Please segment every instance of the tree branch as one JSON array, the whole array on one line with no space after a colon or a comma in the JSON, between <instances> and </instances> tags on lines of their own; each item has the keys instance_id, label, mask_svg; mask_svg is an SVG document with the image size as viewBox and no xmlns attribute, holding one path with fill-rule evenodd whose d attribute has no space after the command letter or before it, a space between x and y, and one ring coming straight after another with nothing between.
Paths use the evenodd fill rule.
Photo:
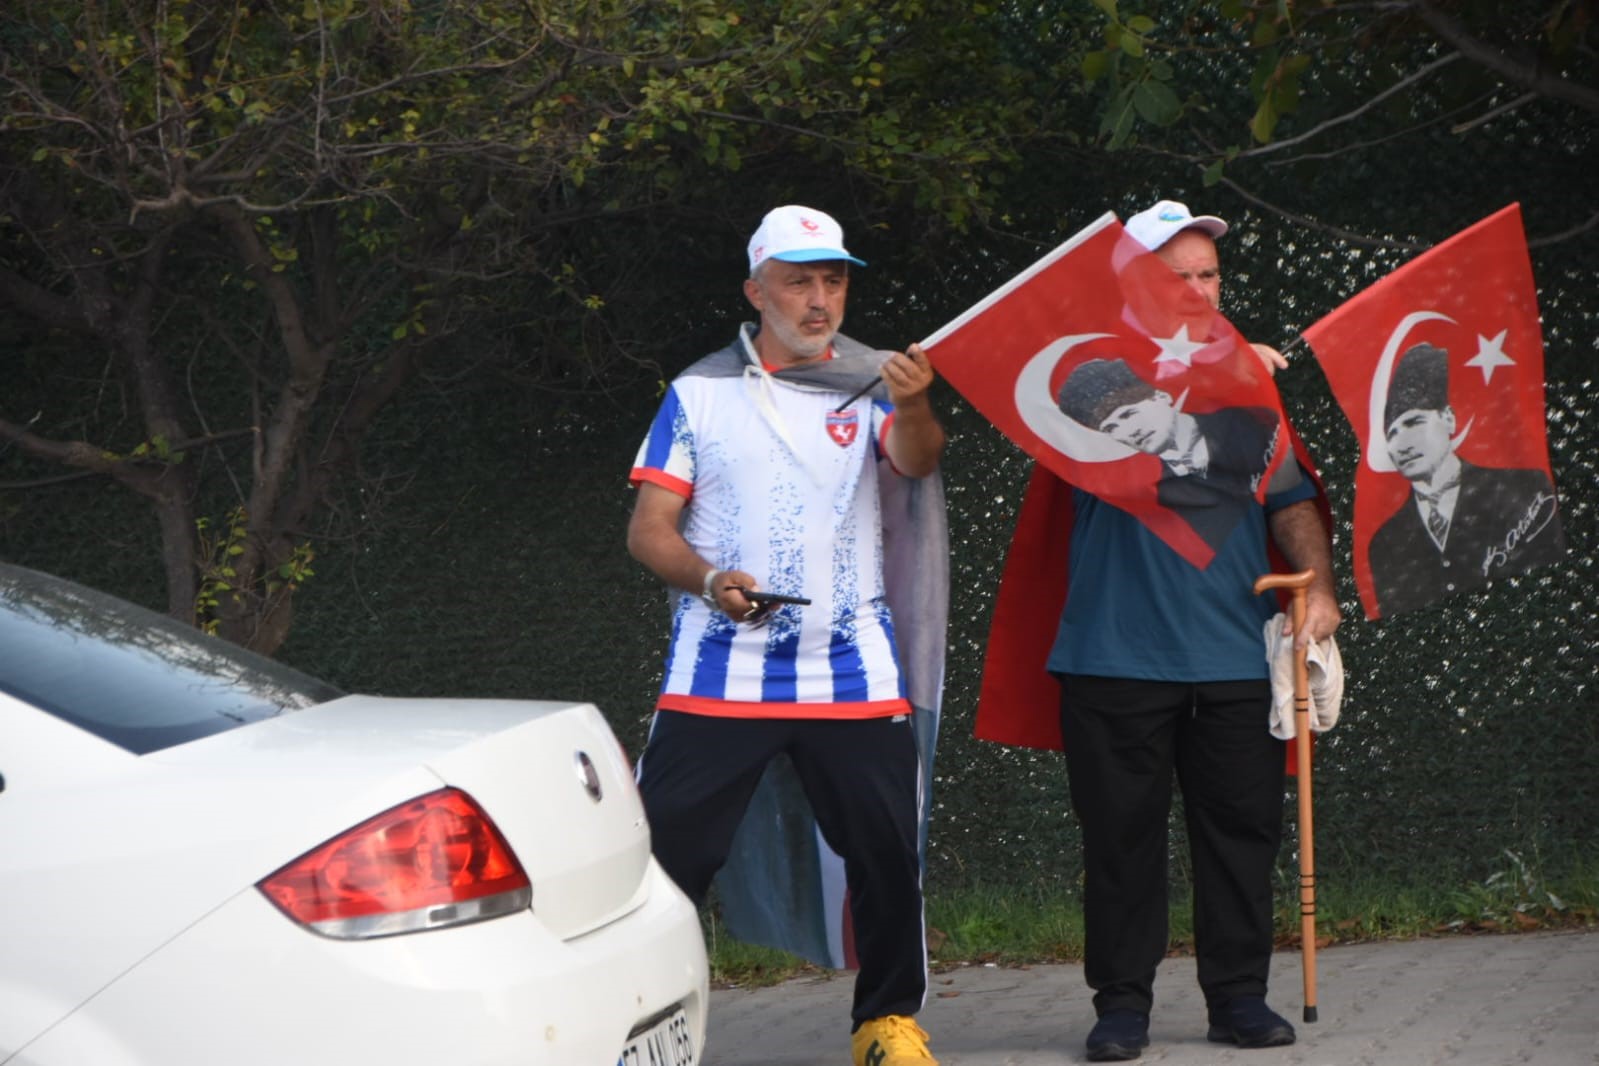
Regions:
<instances>
[{"instance_id":1,"label":"tree branch","mask_svg":"<svg viewBox=\"0 0 1599 1066\"><path fill-rule=\"evenodd\" d=\"M1351 111L1324 121L1296 136L1239 152L1237 158L1256 156L1275 152L1304 142L1330 129L1354 120L1382 103L1390 97L1408 89L1414 84L1460 58L1459 53L1452 53L1431 62L1408 75Z\"/></svg>"},{"instance_id":2,"label":"tree branch","mask_svg":"<svg viewBox=\"0 0 1599 1066\"><path fill-rule=\"evenodd\" d=\"M1457 135L1468 132L1528 103L1539 99L1539 94L1530 92L1494 108L1468 121L1452 126L1450 132Z\"/></svg>"},{"instance_id":3,"label":"tree branch","mask_svg":"<svg viewBox=\"0 0 1599 1066\"><path fill-rule=\"evenodd\" d=\"M36 320L49 326L81 334L89 334L93 332L90 324L73 302L27 280L6 266L0 266L0 302L9 304Z\"/></svg>"},{"instance_id":4,"label":"tree branch","mask_svg":"<svg viewBox=\"0 0 1599 1066\"><path fill-rule=\"evenodd\" d=\"M1536 64L1531 67L1516 61L1495 47L1470 35L1462 26L1424 0L1417 0L1415 7L1421 18L1438 37L1456 49L1459 54L1505 79L1542 96L1568 103L1590 112L1599 113L1599 92L1556 75Z\"/></svg>"},{"instance_id":5,"label":"tree branch","mask_svg":"<svg viewBox=\"0 0 1599 1066\"><path fill-rule=\"evenodd\" d=\"M1562 232L1528 240L1528 248L1550 246L1579 236L1599 226L1599 212L1595 212L1584 222Z\"/></svg>"},{"instance_id":6,"label":"tree branch","mask_svg":"<svg viewBox=\"0 0 1599 1066\"><path fill-rule=\"evenodd\" d=\"M1424 251L1429 246L1368 236L1317 221L1308 217L1291 212L1259 197L1224 175L1221 182L1249 202L1265 211L1303 227L1327 233L1358 244L1416 252Z\"/></svg>"}]
</instances>

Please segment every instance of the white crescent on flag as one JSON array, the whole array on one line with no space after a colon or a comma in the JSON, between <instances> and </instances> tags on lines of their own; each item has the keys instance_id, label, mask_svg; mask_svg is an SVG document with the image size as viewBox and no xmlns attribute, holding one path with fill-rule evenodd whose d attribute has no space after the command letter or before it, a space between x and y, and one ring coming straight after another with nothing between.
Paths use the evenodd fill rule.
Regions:
<instances>
[{"instance_id":1,"label":"white crescent on flag","mask_svg":"<svg viewBox=\"0 0 1599 1066\"><path fill-rule=\"evenodd\" d=\"M1074 347L1080 343L1114 336L1106 333L1088 333L1065 336L1057 339L1029 359L1017 375L1014 390L1015 407L1024 424L1043 441L1069 457L1081 462L1105 462L1123 459L1138 453L1107 435L1083 426L1061 412L1050 387L1051 377L1060 360Z\"/></svg>"}]
</instances>

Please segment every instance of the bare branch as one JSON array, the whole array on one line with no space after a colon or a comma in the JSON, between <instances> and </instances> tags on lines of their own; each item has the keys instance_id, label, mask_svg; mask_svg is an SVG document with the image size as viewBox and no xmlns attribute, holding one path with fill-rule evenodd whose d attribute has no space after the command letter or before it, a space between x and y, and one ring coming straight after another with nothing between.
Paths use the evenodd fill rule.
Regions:
<instances>
[{"instance_id":1,"label":"bare branch","mask_svg":"<svg viewBox=\"0 0 1599 1066\"><path fill-rule=\"evenodd\" d=\"M29 281L6 266L0 266L0 300L22 310L32 318L55 327L78 333L92 333L92 328L75 303Z\"/></svg>"},{"instance_id":2,"label":"bare branch","mask_svg":"<svg viewBox=\"0 0 1599 1066\"><path fill-rule=\"evenodd\" d=\"M1254 194L1229 177L1223 176L1221 182L1249 202L1269 213L1292 222L1299 226L1333 235L1356 244L1415 252L1424 250L1430 246L1370 236L1327 224L1287 210Z\"/></svg>"},{"instance_id":3,"label":"bare branch","mask_svg":"<svg viewBox=\"0 0 1599 1066\"><path fill-rule=\"evenodd\" d=\"M1327 233L1359 245L1387 248L1416 253L1429 249L1433 245L1399 241L1362 234L1324 223L1288 210L1258 196L1224 175L1221 182L1252 204L1266 212L1289 221L1301 227ZM1526 240L1529 248L1548 247L1573 239L1599 227L1599 212L1595 212L1584 222L1564 231Z\"/></svg>"},{"instance_id":4,"label":"bare branch","mask_svg":"<svg viewBox=\"0 0 1599 1066\"><path fill-rule=\"evenodd\" d=\"M1599 226L1599 212L1595 212L1584 222L1567 230L1554 234L1528 240L1528 247L1547 247L1579 236Z\"/></svg>"},{"instance_id":5,"label":"bare branch","mask_svg":"<svg viewBox=\"0 0 1599 1066\"><path fill-rule=\"evenodd\" d=\"M1405 91L1420 81L1462 57L1457 53L1451 53L1423 66L1352 110L1343 114L1324 121L1296 136L1239 152L1237 158L1251 157L1273 153L1306 141L1340 125L1353 121L1379 105L1392 96Z\"/></svg>"},{"instance_id":6,"label":"bare branch","mask_svg":"<svg viewBox=\"0 0 1599 1066\"><path fill-rule=\"evenodd\" d=\"M1539 94L1530 92L1498 106L1471 120L1452 126L1450 132L1458 135L1469 131L1528 103L1539 99Z\"/></svg>"},{"instance_id":7,"label":"bare branch","mask_svg":"<svg viewBox=\"0 0 1599 1066\"><path fill-rule=\"evenodd\" d=\"M1490 44L1472 36L1459 24L1424 0L1418 0L1415 6L1421 18L1437 36L1473 62L1536 94L1564 102L1594 113L1599 113L1599 92L1561 77L1536 63L1531 66L1518 62Z\"/></svg>"},{"instance_id":8,"label":"bare branch","mask_svg":"<svg viewBox=\"0 0 1599 1066\"><path fill-rule=\"evenodd\" d=\"M1489 98L1493 93L1486 93L1461 106L1385 135L1361 141L1352 142L1326 151L1304 153L1284 159L1269 160L1266 165L1273 168L1288 166L1303 162L1325 160L1376 147L1405 138L1428 129L1445 124Z\"/></svg>"}]
</instances>

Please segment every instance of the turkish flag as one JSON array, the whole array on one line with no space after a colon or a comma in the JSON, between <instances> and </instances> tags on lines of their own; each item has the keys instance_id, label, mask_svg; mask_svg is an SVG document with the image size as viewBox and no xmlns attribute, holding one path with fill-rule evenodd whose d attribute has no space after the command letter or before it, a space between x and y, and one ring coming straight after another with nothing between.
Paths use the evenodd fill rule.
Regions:
<instances>
[{"instance_id":1,"label":"turkish flag","mask_svg":"<svg viewBox=\"0 0 1599 1066\"><path fill-rule=\"evenodd\" d=\"M1264 364L1232 325L1162 261L1125 233L1113 214L1105 214L921 344L935 368L1006 436L1058 477L1132 514L1195 567L1205 568L1253 502L1263 502L1268 481L1288 451L1281 404Z\"/></svg>"},{"instance_id":2,"label":"turkish flag","mask_svg":"<svg viewBox=\"0 0 1599 1066\"><path fill-rule=\"evenodd\" d=\"M1367 619L1423 607L1441 598L1563 558L1565 546L1548 459L1545 426L1543 351L1536 294L1518 205L1512 204L1424 253L1343 304L1303 333L1362 446L1355 487L1353 556L1356 581Z\"/></svg>"}]
</instances>

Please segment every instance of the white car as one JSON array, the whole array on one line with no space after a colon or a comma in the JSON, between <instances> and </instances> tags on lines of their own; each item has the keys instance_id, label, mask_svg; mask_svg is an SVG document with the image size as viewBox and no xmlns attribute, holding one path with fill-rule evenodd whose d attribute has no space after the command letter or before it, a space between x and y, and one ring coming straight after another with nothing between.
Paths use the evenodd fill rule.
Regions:
<instances>
[{"instance_id":1,"label":"white car","mask_svg":"<svg viewBox=\"0 0 1599 1066\"><path fill-rule=\"evenodd\" d=\"M0 563L0 1063L9 1066L367 1065L694 1066L701 1060L708 995L706 955L697 913L651 858L646 820L622 749L592 704L525 701L393 699L350 694L121 600L30 570Z\"/></svg>"}]
</instances>

